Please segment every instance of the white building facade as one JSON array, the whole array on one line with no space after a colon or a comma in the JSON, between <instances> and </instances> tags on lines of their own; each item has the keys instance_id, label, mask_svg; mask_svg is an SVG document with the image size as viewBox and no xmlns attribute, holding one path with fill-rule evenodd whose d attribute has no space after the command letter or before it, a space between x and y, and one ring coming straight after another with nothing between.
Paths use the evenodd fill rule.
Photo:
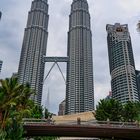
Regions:
<instances>
[{"instance_id":1,"label":"white building facade","mask_svg":"<svg viewBox=\"0 0 140 140\"><path fill-rule=\"evenodd\" d=\"M128 101L138 101L138 94L136 82L135 65L134 60L132 47L130 35L128 30L128 26L127 24L121 25L118 23L114 24L116 25L107 25L106 28L108 34L107 36L108 48L109 62L111 79L112 97L123 103L125 103Z\"/></svg>"}]
</instances>

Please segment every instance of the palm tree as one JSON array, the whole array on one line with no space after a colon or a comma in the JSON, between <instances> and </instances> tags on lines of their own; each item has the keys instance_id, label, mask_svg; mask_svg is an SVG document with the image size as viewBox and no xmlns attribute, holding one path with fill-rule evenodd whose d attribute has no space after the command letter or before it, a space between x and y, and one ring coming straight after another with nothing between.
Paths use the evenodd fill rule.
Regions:
<instances>
[{"instance_id":1,"label":"palm tree","mask_svg":"<svg viewBox=\"0 0 140 140\"><path fill-rule=\"evenodd\" d=\"M21 119L24 114L30 111L26 110L30 107L26 105L29 104L29 98L34 92L35 91L31 90L28 84L24 85L18 83L18 80L19 79L11 77L13 78L7 78L4 80L1 79L0 82L1 85L0 90L0 104L1 122L1 129L4 129L6 125L6 122L8 122L12 119L10 118L14 116L18 117L18 119Z\"/></svg>"},{"instance_id":2,"label":"palm tree","mask_svg":"<svg viewBox=\"0 0 140 140\"><path fill-rule=\"evenodd\" d=\"M1 85L0 90L0 108L2 116L1 119L2 119L1 121L2 125L1 126L2 128L6 126L5 125L7 118L8 118L10 109L14 106L16 106L16 104L15 100L19 94L18 95L19 88L20 90L22 85L17 84L17 79L9 78L4 79L6 80L0 80Z\"/></svg>"},{"instance_id":3,"label":"palm tree","mask_svg":"<svg viewBox=\"0 0 140 140\"><path fill-rule=\"evenodd\" d=\"M25 117L29 117L31 114L31 109L34 104L33 101L32 101L29 99L32 94L34 94L34 90L31 89L29 85L29 84L24 85L18 83L18 80L19 79L11 77L13 78L7 78L4 80L1 79L0 82L0 117L0 130L3 134L3 136L7 138L4 139L21 140L22 138L22 136L24 131L22 125L22 118ZM1 140L1 135L0 138Z\"/></svg>"},{"instance_id":4,"label":"palm tree","mask_svg":"<svg viewBox=\"0 0 140 140\"><path fill-rule=\"evenodd\" d=\"M21 125L22 119L23 117L27 117L42 118L43 116L43 110L42 106L39 106L35 104L34 103L31 99L30 101L30 96L33 94L35 94L35 91L30 88L29 84L24 85L18 83L18 80L19 79L11 77L13 78L7 78L4 80L1 79L0 82L0 124L0 139L3 139L22 140L22 136L24 132L22 124ZM48 139L53 140L57 138L55 137L50 138L46 137L39 137L36 139L42 139L46 140Z\"/></svg>"}]
</instances>

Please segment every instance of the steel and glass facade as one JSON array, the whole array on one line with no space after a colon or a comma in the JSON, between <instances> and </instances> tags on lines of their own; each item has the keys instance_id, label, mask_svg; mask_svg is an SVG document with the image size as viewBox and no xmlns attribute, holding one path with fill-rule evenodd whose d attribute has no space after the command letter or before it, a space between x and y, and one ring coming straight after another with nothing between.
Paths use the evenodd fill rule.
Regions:
<instances>
[{"instance_id":1,"label":"steel and glass facade","mask_svg":"<svg viewBox=\"0 0 140 140\"><path fill-rule=\"evenodd\" d=\"M71 7L71 12L69 18L69 22L68 43L68 48L67 53L69 60L67 64L67 75L66 96L66 114L72 114L76 113L89 111L94 109L94 95L93 76L93 72L92 51L92 35L90 27L90 15L89 13L87 0L73 0Z\"/></svg>"},{"instance_id":2,"label":"steel and glass facade","mask_svg":"<svg viewBox=\"0 0 140 140\"><path fill-rule=\"evenodd\" d=\"M0 10L0 18L1 20L2 13Z\"/></svg>"},{"instance_id":3,"label":"steel and glass facade","mask_svg":"<svg viewBox=\"0 0 140 140\"><path fill-rule=\"evenodd\" d=\"M136 80L135 67L133 54L131 40L130 35L128 30L128 26L127 24L121 25L118 23L114 24L116 25L107 25L106 28L108 34L107 36L108 48L109 62L111 79L112 97L123 103L125 103L128 101L138 101L138 93L137 89Z\"/></svg>"},{"instance_id":4,"label":"steel and glass facade","mask_svg":"<svg viewBox=\"0 0 140 140\"><path fill-rule=\"evenodd\" d=\"M1 74L2 64L3 62L0 60L0 72ZM2 12L0 10L0 19L1 21Z\"/></svg>"},{"instance_id":5,"label":"steel and glass facade","mask_svg":"<svg viewBox=\"0 0 140 140\"><path fill-rule=\"evenodd\" d=\"M24 37L23 42L21 54L19 66L18 73L19 82L25 84L25 83L29 83L32 89L35 89L36 93L37 94L31 97L34 101L40 105L41 104L42 92L43 83L44 71L45 61L44 63L43 58L46 54L47 41L48 35L48 18L49 20L48 11L48 7L47 0L34 0L32 3L30 13L29 11L27 25L25 29Z\"/></svg>"},{"instance_id":6,"label":"steel and glass facade","mask_svg":"<svg viewBox=\"0 0 140 140\"><path fill-rule=\"evenodd\" d=\"M139 102L140 100L140 70L136 70L136 74L137 86L139 98Z\"/></svg>"},{"instance_id":7,"label":"steel and glass facade","mask_svg":"<svg viewBox=\"0 0 140 140\"><path fill-rule=\"evenodd\" d=\"M1 72L3 61L0 60L0 74Z\"/></svg>"}]
</instances>

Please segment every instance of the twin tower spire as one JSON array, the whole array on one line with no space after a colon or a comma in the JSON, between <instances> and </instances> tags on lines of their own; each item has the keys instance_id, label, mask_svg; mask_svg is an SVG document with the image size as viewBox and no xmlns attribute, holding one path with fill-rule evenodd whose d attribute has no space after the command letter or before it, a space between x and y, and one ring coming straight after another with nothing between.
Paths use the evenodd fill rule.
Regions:
<instances>
[{"instance_id":1,"label":"twin tower spire","mask_svg":"<svg viewBox=\"0 0 140 140\"><path fill-rule=\"evenodd\" d=\"M75 113L89 111L94 109L94 97L93 74L92 50L92 34L90 28L90 15L88 9L88 4L86 0L73 0L71 7L70 19L69 20L68 43L67 52L68 60L67 64L66 87L66 111L65 109L66 114L73 114ZM45 65L44 56L46 56L47 41L48 35L48 22L49 18L48 13L48 7L47 0L34 0L32 3L31 9L28 16L27 26L25 30L22 48L18 72L19 82L24 84L28 82L31 86L32 89L35 89L36 93L35 95L31 97L36 103L41 104L42 93L44 74L44 69Z\"/></svg>"}]
</instances>

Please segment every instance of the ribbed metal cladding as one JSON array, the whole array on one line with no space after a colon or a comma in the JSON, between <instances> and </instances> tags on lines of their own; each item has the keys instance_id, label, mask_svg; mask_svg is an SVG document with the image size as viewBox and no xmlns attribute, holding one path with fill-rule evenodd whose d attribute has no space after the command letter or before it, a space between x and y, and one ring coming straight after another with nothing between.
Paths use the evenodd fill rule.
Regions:
<instances>
[{"instance_id":1,"label":"ribbed metal cladding","mask_svg":"<svg viewBox=\"0 0 140 140\"><path fill-rule=\"evenodd\" d=\"M18 72L19 82L25 84L25 83L29 83L30 84L32 89L35 89L36 93L37 94L31 97L34 101L40 105L41 104L42 92L43 83L44 71L45 62L43 62L43 56L47 55L46 54L47 43L48 33L48 18L49 20L48 11L48 7L47 0L34 0L32 3L30 12L29 12L28 16L27 27L26 25L24 36L22 48L20 60Z\"/></svg>"},{"instance_id":2,"label":"ribbed metal cladding","mask_svg":"<svg viewBox=\"0 0 140 140\"><path fill-rule=\"evenodd\" d=\"M131 40L127 24L121 25L119 24L121 23L117 23L114 25L107 25L106 28L108 35L107 37L108 45L109 64L110 68L111 79L112 97L123 103L125 103L128 101L138 101L138 93L137 89L136 80L135 67L133 54Z\"/></svg>"},{"instance_id":3,"label":"ribbed metal cladding","mask_svg":"<svg viewBox=\"0 0 140 140\"><path fill-rule=\"evenodd\" d=\"M71 6L71 13L69 17L69 22L68 43L68 47L67 54L69 58L69 62L67 64L67 75L66 96L66 108L65 113L68 114L72 114L76 113L89 111L94 110L94 95L93 76L93 72L92 51L92 36L90 28L90 17L88 9L88 4L86 0L74 0Z\"/></svg>"}]
</instances>

